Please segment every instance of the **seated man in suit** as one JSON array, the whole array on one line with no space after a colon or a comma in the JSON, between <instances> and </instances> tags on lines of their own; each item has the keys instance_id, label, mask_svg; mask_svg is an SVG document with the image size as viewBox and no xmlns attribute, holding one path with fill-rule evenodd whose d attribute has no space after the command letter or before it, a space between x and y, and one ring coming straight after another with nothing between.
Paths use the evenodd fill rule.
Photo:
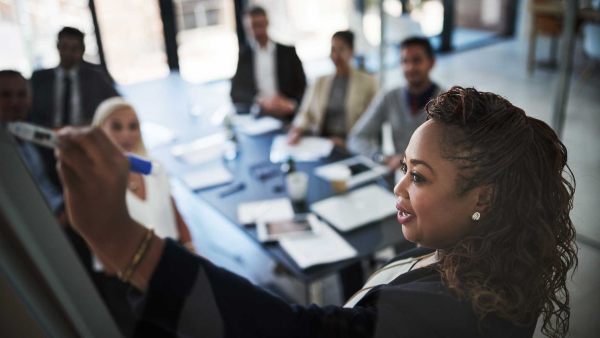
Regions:
<instances>
[{"instance_id":1,"label":"seated man in suit","mask_svg":"<svg viewBox=\"0 0 600 338\"><path fill-rule=\"evenodd\" d=\"M18 72L10 70L2 70L0 73L0 123L24 121L29 113L31 106L31 92L27 80ZM62 221L67 221L63 211L64 202L61 189L58 187L49 179L44 167L38 150L31 143L17 139L14 139L16 145L31 173L52 210L60 217Z\"/></svg>"},{"instance_id":2,"label":"seated man in suit","mask_svg":"<svg viewBox=\"0 0 600 338\"><path fill-rule=\"evenodd\" d=\"M40 149L29 142L24 141L14 138L14 142L32 176L54 214L59 224L65 231L71 241L87 271L91 272L91 255L88 247L84 240L70 227L65 211L62 188L58 182L52 179L51 174L44 165L43 153ZM26 79L18 72L10 70L0 70L0 123L15 122L26 120L29 114L32 103L32 98L30 86Z\"/></svg>"},{"instance_id":3,"label":"seated man in suit","mask_svg":"<svg viewBox=\"0 0 600 338\"><path fill-rule=\"evenodd\" d=\"M356 123L350 133L348 139L348 148L352 151L374 159L385 164L392 169L400 168L404 156L403 152L406 148L413 133L426 119L424 108L430 99L436 98L442 91L439 86L430 79L429 74L435 63L435 58L432 47L426 38L418 37L413 37L402 41L400 48L402 70L406 80L406 84L395 88L389 91L380 93L372 102L369 107ZM382 155L380 142L382 126L386 121L391 124L393 143L397 155L387 157Z\"/></svg>"},{"instance_id":4,"label":"seated man in suit","mask_svg":"<svg viewBox=\"0 0 600 338\"><path fill-rule=\"evenodd\" d=\"M105 75L98 71L87 66L82 66L82 57L85 51L84 34L75 28L65 27L59 32L57 46L60 56L60 63L57 68L41 70L34 72L30 81L33 89L33 105L30 120L41 125L53 128L57 128L67 125L81 126L90 124L97 106L106 99L118 95L116 91L108 82Z\"/></svg>"},{"instance_id":5,"label":"seated man in suit","mask_svg":"<svg viewBox=\"0 0 600 338\"><path fill-rule=\"evenodd\" d=\"M269 22L265 10L259 7L253 7L246 12L244 19L245 26L249 36L249 43L240 47L237 70L232 80L231 97L234 104L242 110L248 110L254 105L260 113L270 115L287 121L291 121L303 96L306 86L306 80L302 64L294 47L281 45L270 40L267 31Z\"/></svg>"}]
</instances>

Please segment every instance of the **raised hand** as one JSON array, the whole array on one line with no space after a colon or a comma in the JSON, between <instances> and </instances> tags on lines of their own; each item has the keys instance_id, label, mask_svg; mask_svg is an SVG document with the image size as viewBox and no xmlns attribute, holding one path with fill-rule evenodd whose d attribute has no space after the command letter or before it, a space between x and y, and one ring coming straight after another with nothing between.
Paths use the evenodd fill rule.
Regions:
<instances>
[{"instance_id":1,"label":"raised hand","mask_svg":"<svg viewBox=\"0 0 600 338\"><path fill-rule=\"evenodd\" d=\"M125 196L127 179L129 171L129 161L101 130L93 128L74 128L68 127L59 131L58 138L61 146L56 152L58 172L63 183L66 209L70 221L74 229L78 231L104 263L116 271L120 271L128 264L146 230L130 218L126 205Z\"/></svg>"}]
</instances>

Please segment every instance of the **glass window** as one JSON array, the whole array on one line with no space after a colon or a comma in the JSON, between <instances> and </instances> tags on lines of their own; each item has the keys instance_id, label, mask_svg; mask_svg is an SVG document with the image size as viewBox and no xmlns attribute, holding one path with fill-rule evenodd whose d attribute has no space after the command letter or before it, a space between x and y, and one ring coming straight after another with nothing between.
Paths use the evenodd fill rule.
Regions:
<instances>
[{"instance_id":1,"label":"glass window","mask_svg":"<svg viewBox=\"0 0 600 338\"><path fill-rule=\"evenodd\" d=\"M238 41L236 29L234 4L232 0L174 0L176 13L178 32L177 36L180 71L181 77L192 83L200 83L231 78L235 73L238 55Z\"/></svg>"},{"instance_id":2,"label":"glass window","mask_svg":"<svg viewBox=\"0 0 600 338\"><path fill-rule=\"evenodd\" d=\"M258 5L266 9L269 19L269 33L273 40L285 44L295 45L299 57L305 64L305 70L308 76L316 75L311 66L322 68L326 66L317 63L307 64L307 62L327 58L330 53L332 35L337 31L349 29L351 18L355 17L353 0L330 0L326 1L318 0L255 0L250 2L251 5ZM327 63L327 67L331 71L333 66ZM357 41L360 45L360 36L358 36ZM358 33L357 29L353 28L354 33Z\"/></svg>"},{"instance_id":3,"label":"glass window","mask_svg":"<svg viewBox=\"0 0 600 338\"><path fill-rule=\"evenodd\" d=\"M158 1L130 0L126 1L120 0L96 0L95 3L107 66L111 74L119 84L129 84L153 80L165 77L170 73L165 48L163 28Z\"/></svg>"},{"instance_id":4,"label":"glass window","mask_svg":"<svg viewBox=\"0 0 600 338\"><path fill-rule=\"evenodd\" d=\"M454 14L453 47L459 48L470 44L492 39L496 36L500 35L509 30L509 20L508 16L510 4L510 0L482 0L478 2L460 0L456 0L454 4Z\"/></svg>"},{"instance_id":5,"label":"glass window","mask_svg":"<svg viewBox=\"0 0 600 338\"><path fill-rule=\"evenodd\" d=\"M70 26L79 29L85 33L86 52L83 58L90 62L99 63L98 51L93 23L87 0L0 0L0 36L3 46L0 52L0 69L14 69L22 72L25 76L29 76L34 69L57 67L59 61L59 56L56 48L57 34L64 26Z\"/></svg>"},{"instance_id":6,"label":"glass window","mask_svg":"<svg viewBox=\"0 0 600 338\"><path fill-rule=\"evenodd\" d=\"M410 13L410 17L421 25L423 34L428 37L432 37L440 35L443 29L444 15L444 7L441 0L418 1L412 0L413 9Z\"/></svg>"}]
</instances>

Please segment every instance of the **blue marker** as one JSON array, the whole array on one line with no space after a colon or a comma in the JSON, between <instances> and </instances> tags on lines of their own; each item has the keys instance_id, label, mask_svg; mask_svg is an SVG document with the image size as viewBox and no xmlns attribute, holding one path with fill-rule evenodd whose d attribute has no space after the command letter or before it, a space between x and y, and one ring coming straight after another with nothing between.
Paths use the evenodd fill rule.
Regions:
<instances>
[{"instance_id":1,"label":"blue marker","mask_svg":"<svg viewBox=\"0 0 600 338\"><path fill-rule=\"evenodd\" d=\"M58 141L56 133L49 129L23 122L14 122L12 123L8 123L7 130L16 137L46 147L54 149L58 147ZM152 175L158 173L160 169L158 163L141 158L128 153L124 155L129 158L130 164L130 171L133 172L145 175Z\"/></svg>"}]
</instances>

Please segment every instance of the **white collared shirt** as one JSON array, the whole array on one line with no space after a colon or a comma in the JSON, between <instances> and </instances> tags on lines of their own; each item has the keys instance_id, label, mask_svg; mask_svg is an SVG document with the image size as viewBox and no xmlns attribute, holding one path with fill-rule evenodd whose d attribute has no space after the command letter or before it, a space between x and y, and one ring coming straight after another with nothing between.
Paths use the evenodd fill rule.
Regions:
<instances>
[{"instance_id":1,"label":"white collared shirt","mask_svg":"<svg viewBox=\"0 0 600 338\"><path fill-rule=\"evenodd\" d=\"M55 83L54 104L55 108L54 121L53 120L54 127L63 127L63 115L64 80L65 76L69 76L71 80L70 112L69 125L79 126L83 124L81 100L81 95L79 85L79 77L78 75L79 67L74 67L67 71L60 67L55 68Z\"/></svg>"},{"instance_id":2,"label":"white collared shirt","mask_svg":"<svg viewBox=\"0 0 600 338\"><path fill-rule=\"evenodd\" d=\"M251 44L255 54L254 61L254 67L256 82L259 94L259 96L272 96L278 93L277 83L276 60L276 48L275 43L269 40L265 48L261 48L256 41Z\"/></svg>"}]
</instances>

